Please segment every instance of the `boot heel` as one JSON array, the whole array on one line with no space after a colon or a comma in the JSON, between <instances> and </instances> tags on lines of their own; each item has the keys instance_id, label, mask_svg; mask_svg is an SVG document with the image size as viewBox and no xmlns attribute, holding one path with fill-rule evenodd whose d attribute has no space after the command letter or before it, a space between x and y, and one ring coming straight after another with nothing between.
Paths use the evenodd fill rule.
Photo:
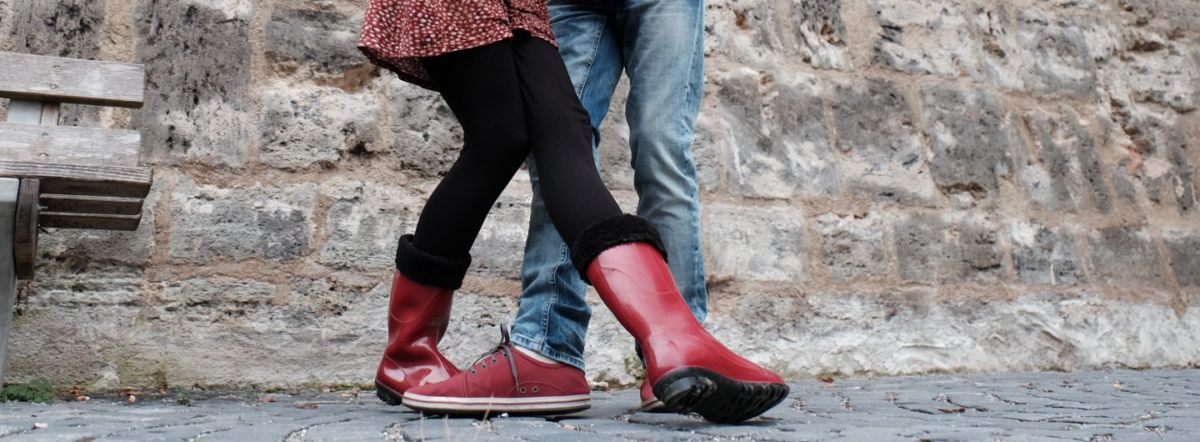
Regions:
<instances>
[{"instance_id":1,"label":"boot heel","mask_svg":"<svg viewBox=\"0 0 1200 442\"><path fill-rule=\"evenodd\" d=\"M690 413L700 404L704 403L711 395L717 391L717 385L709 378L699 373L694 368L678 368L662 376L653 386L654 395L661 400L666 408L679 413Z\"/></svg>"},{"instance_id":2,"label":"boot heel","mask_svg":"<svg viewBox=\"0 0 1200 442\"><path fill-rule=\"evenodd\" d=\"M697 413L709 421L719 423L738 423L759 416L784 400L791 389L785 384L775 383L747 382L735 380L706 369L697 367L685 367L673 370L664 375L655 384L653 389L656 396L675 411L682 413Z\"/></svg>"},{"instance_id":3,"label":"boot heel","mask_svg":"<svg viewBox=\"0 0 1200 442\"><path fill-rule=\"evenodd\" d=\"M395 393L388 388L376 382L376 391L377 397L388 405L393 406L402 405L402 395Z\"/></svg>"}]
</instances>

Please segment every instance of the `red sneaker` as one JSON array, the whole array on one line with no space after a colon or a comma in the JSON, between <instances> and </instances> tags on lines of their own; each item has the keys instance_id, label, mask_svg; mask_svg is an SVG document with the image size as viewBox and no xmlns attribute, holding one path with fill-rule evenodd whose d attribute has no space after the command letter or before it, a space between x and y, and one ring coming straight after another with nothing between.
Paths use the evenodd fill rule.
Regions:
<instances>
[{"instance_id":1,"label":"red sneaker","mask_svg":"<svg viewBox=\"0 0 1200 442\"><path fill-rule=\"evenodd\" d=\"M581 411L590 407L590 388L582 370L562 363L544 363L524 354L510 342L507 327L502 327L502 342L494 351L482 357L468 369L463 370L446 381L412 388L403 393L403 404L417 411L433 414L473 415L524 414L563 414Z\"/></svg>"}]
</instances>

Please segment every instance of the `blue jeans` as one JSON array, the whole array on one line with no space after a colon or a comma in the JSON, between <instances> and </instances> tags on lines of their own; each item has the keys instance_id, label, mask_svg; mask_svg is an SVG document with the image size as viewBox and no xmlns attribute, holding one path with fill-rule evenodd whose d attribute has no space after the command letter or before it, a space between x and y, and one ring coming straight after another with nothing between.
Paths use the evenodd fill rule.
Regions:
<instances>
[{"instance_id":1,"label":"blue jeans","mask_svg":"<svg viewBox=\"0 0 1200 442\"><path fill-rule=\"evenodd\" d=\"M637 214L652 223L660 232L667 247L668 262L679 289L695 316L703 321L707 313L698 194L691 144L703 86L703 0L548 0L551 23L575 89L590 116L593 133L593 148L599 144L599 127L608 110L612 96L623 71L629 75L631 88L626 106L635 189L639 197ZM584 369L583 351L591 312L585 300L586 286L573 267L568 247L551 223L541 198L536 163L529 157L528 163L534 196L522 271L523 290L511 331L514 343L570 365ZM594 148L595 161L599 164L598 151Z\"/></svg>"}]
</instances>

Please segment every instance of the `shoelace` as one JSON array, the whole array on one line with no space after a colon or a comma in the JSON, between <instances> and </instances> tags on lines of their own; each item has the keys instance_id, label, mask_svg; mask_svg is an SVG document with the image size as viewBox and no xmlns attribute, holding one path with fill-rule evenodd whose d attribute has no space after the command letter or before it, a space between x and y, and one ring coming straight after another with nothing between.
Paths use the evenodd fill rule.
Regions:
<instances>
[{"instance_id":1,"label":"shoelace","mask_svg":"<svg viewBox=\"0 0 1200 442\"><path fill-rule=\"evenodd\" d=\"M474 362L469 370L473 374L477 373L475 367L480 361L484 361L482 367L487 369L487 364L486 359L490 357L493 365L498 364L495 354L499 353L508 361L513 378L514 385L520 385L514 354L517 351L514 344L512 344L508 328L506 325L501 325L502 342L496 348L482 355Z\"/></svg>"}]
</instances>

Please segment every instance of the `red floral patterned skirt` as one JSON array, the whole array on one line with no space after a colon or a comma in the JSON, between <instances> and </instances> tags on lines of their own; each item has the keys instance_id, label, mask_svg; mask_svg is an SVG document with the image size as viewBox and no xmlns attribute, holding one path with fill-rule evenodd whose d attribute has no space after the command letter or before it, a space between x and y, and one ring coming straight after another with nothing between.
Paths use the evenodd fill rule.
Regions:
<instances>
[{"instance_id":1,"label":"red floral patterned skirt","mask_svg":"<svg viewBox=\"0 0 1200 442\"><path fill-rule=\"evenodd\" d=\"M418 59L481 46L512 37L515 29L526 30L533 36L555 45L544 0L369 0L358 45L360 50L374 63L397 73L401 79L429 89L436 89Z\"/></svg>"}]
</instances>

